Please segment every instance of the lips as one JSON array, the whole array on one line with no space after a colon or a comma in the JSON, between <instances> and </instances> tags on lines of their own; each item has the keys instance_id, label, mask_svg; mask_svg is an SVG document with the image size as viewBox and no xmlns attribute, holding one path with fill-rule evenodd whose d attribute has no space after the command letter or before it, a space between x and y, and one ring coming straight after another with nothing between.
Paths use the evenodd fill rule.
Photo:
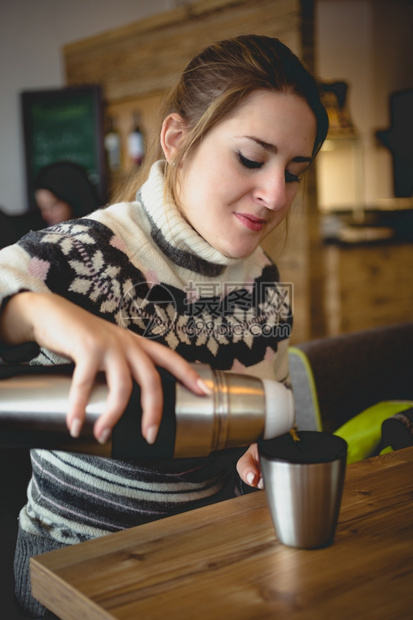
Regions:
<instances>
[{"instance_id":1,"label":"lips","mask_svg":"<svg viewBox=\"0 0 413 620\"><path fill-rule=\"evenodd\" d=\"M261 231L265 224L266 224L266 220L257 217L251 214L236 213L234 214L241 223L247 228L252 231L257 232Z\"/></svg>"}]
</instances>

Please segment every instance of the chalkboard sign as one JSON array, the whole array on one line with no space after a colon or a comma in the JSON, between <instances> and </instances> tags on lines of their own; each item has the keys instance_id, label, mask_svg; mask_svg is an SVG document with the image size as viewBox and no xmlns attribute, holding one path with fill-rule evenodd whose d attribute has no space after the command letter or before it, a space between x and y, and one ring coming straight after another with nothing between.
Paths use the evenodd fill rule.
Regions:
<instances>
[{"instance_id":1,"label":"chalkboard sign","mask_svg":"<svg viewBox=\"0 0 413 620\"><path fill-rule=\"evenodd\" d=\"M86 170L90 180L95 186L101 200L105 201L107 185L106 180L103 135L103 107L100 87L96 84L91 86L71 87L53 90L27 91L21 94L25 151L28 204L29 211L35 207L33 184L36 177L41 168L57 161L72 161L83 166Z\"/></svg>"}]
</instances>

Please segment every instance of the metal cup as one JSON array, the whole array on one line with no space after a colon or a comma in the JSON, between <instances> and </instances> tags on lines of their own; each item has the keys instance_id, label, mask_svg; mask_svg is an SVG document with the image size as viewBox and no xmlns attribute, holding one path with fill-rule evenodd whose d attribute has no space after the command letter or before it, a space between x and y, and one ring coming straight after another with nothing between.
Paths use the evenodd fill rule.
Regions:
<instances>
[{"instance_id":1,"label":"metal cup","mask_svg":"<svg viewBox=\"0 0 413 620\"><path fill-rule=\"evenodd\" d=\"M292 434L288 433L274 439L261 442L259 447L261 468L268 505L275 530L279 541L288 546L306 549L314 549L328 546L333 542L339 514L346 469L347 444L345 440L330 433L314 431L302 431L298 433L299 441L294 441Z\"/></svg>"}]
</instances>

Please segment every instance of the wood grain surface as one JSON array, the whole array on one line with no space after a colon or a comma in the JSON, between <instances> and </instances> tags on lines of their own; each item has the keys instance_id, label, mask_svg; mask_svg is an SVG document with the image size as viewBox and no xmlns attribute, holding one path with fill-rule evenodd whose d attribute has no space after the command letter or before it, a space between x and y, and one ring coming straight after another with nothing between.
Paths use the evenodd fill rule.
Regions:
<instances>
[{"instance_id":1,"label":"wood grain surface","mask_svg":"<svg viewBox=\"0 0 413 620\"><path fill-rule=\"evenodd\" d=\"M241 34L253 33L279 37L298 54L301 50L300 30L301 16L299 0L198 0L93 37L65 45L63 49L67 85L97 83L101 84L106 99L110 102L166 91L175 83L177 75L189 60L204 47L217 40Z\"/></svg>"},{"instance_id":2,"label":"wood grain surface","mask_svg":"<svg viewBox=\"0 0 413 620\"><path fill-rule=\"evenodd\" d=\"M299 550L280 545L271 523L264 492L255 493L36 557L31 561L33 594L63 620L93 619L235 618L239 619L286 618L311 620L336 619L407 619L413 616L413 447L348 466L336 540L330 547L318 550Z\"/></svg>"}]
</instances>

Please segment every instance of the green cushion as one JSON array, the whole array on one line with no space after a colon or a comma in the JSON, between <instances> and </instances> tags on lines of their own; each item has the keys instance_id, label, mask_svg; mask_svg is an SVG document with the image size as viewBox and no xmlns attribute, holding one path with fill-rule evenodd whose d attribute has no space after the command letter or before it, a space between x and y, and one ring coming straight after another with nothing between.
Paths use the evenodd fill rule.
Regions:
<instances>
[{"instance_id":1,"label":"green cushion","mask_svg":"<svg viewBox=\"0 0 413 620\"><path fill-rule=\"evenodd\" d=\"M376 454L380 447L381 437L381 426L384 420L413 406L412 401L383 401L372 406L351 419L333 433L347 440L348 446L347 462L348 464L360 461Z\"/></svg>"}]
</instances>

